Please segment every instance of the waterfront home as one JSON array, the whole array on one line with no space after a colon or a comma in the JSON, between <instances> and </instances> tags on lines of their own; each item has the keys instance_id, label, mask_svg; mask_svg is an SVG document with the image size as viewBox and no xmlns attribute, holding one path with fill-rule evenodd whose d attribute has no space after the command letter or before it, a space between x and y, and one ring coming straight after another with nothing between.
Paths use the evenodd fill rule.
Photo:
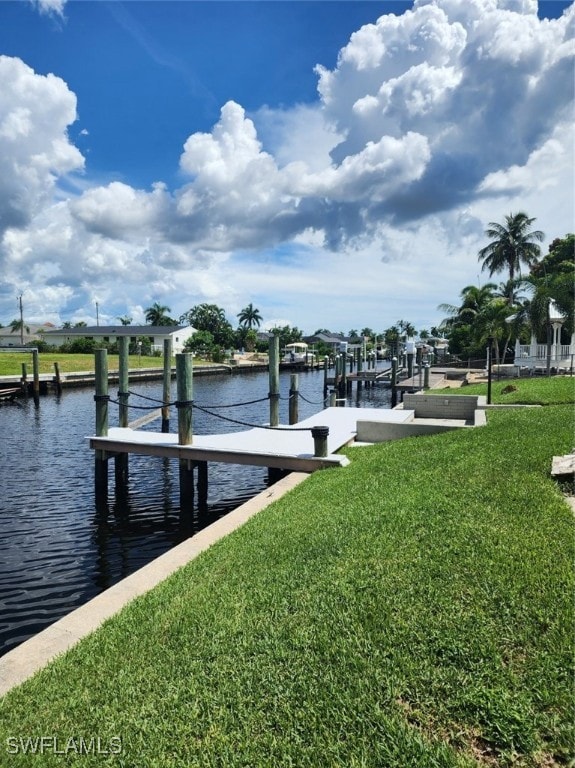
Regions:
<instances>
[{"instance_id":1,"label":"waterfront home","mask_svg":"<svg viewBox=\"0 0 575 768\"><path fill-rule=\"evenodd\" d=\"M13 330L12 326L0 327L0 347L22 347L39 341L44 337L44 333L55 328L54 324L46 323L42 325L28 323L24 323L22 332L20 328Z\"/></svg>"},{"instance_id":2,"label":"waterfront home","mask_svg":"<svg viewBox=\"0 0 575 768\"><path fill-rule=\"evenodd\" d=\"M136 344L143 339L149 340L152 352L163 352L164 339L171 339L173 354L181 353L184 349L185 342L192 336L196 329L191 326L116 325L114 326L84 326L69 328L63 328L46 331L43 335L44 340L51 346L58 347L80 338L89 338L99 342L114 343L121 337L128 337L131 344Z\"/></svg>"}]
</instances>

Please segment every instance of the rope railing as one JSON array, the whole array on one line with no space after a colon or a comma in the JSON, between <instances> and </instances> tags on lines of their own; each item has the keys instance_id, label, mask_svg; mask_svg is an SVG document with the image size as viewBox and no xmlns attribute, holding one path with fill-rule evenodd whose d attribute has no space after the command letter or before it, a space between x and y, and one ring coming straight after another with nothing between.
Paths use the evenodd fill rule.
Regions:
<instances>
[{"instance_id":1,"label":"rope railing","mask_svg":"<svg viewBox=\"0 0 575 768\"><path fill-rule=\"evenodd\" d=\"M300 428L283 425L275 426L256 424L245 421L224 416L219 413L214 413L212 409L234 408L264 402L270 399L270 394L254 400L230 404L213 405L208 408L193 401L177 402L166 402L161 399L148 396L129 389L129 392L118 392L118 396L129 394L155 403L150 406L128 404L130 409L146 411L156 410L161 407L174 407L179 408L189 406L196 408L204 413L228 422L252 428L272 430L311 431L313 427ZM284 400L291 400L294 396L299 397L311 404L325 404L325 400L317 401L310 401L298 392L292 393L287 397L278 396ZM106 398L109 403L125 406L127 404L108 396L99 396Z\"/></svg>"}]
</instances>

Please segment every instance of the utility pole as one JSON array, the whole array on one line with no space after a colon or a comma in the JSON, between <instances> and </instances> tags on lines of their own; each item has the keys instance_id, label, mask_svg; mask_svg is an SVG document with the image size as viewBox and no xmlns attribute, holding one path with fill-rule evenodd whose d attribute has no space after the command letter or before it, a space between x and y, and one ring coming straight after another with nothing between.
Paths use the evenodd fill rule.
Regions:
<instances>
[{"instance_id":1,"label":"utility pole","mask_svg":"<svg viewBox=\"0 0 575 768\"><path fill-rule=\"evenodd\" d=\"M20 330L21 346L24 347L24 330L23 313L22 294L18 298L20 314Z\"/></svg>"}]
</instances>

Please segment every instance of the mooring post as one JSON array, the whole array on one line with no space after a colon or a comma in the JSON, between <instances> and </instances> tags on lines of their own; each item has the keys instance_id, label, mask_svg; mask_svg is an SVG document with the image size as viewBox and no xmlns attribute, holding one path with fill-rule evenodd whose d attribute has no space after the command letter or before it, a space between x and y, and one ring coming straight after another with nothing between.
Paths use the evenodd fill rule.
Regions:
<instances>
[{"instance_id":1,"label":"mooring post","mask_svg":"<svg viewBox=\"0 0 575 768\"><path fill-rule=\"evenodd\" d=\"M198 506L201 511L205 511L207 506L208 492L208 463L205 461L198 461L196 464L198 472L197 480L198 498Z\"/></svg>"},{"instance_id":2,"label":"mooring post","mask_svg":"<svg viewBox=\"0 0 575 768\"><path fill-rule=\"evenodd\" d=\"M62 386L60 373L59 364L58 362L54 362L55 378L55 384L57 393L60 394L62 393Z\"/></svg>"},{"instance_id":3,"label":"mooring post","mask_svg":"<svg viewBox=\"0 0 575 768\"><path fill-rule=\"evenodd\" d=\"M27 397L29 393L28 391L27 374L27 367L26 363L22 363L21 366L22 370L21 381L21 387L24 394Z\"/></svg>"},{"instance_id":4,"label":"mooring post","mask_svg":"<svg viewBox=\"0 0 575 768\"><path fill-rule=\"evenodd\" d=\"M164 356L163 363L163 395L162 418L162 424L161 429L162 433L169 433L170 408L171 388L171 368L172 346L171 339L164 339L163 352Z\"/></svg>"},{"instance_id":5,"label":"mooring post","mask_svg":"<svg viewBox=\"0 0 575 768\"><path fill-rule=\"evenodd\" d=\"M177 397L176 406L178 413L178 445L189 445L193 443L192 422L193 382L193 359L191 353L181 353L176 355ZM184 459L179 461L180 501L181 510L187 509L191 513L193 509L194 491L194 461Z\"/></svg>"},{"instance_id":6,"label":"mooring post","mask_svg":"<svg viewBox=\"0 0 575 768\"><path fill-rule=\"evenodd\" d=\"M328 453L328 443L329 427L325 426L315 426L310 429L314 440L314 457L327 457Z\"/></svg>"},{"instance_id":7,"label":"mooring post","mask_svg":"<svg viewBox=\"0 0 575 768\"><path fill-rule=\"evenodd\" d=\"M423 371L424 371L424 389L428 389L430 385L430 368L429 364L425 364Z\"/></svg>"},{"instance_id":8,"label":"mooring post","mask_svg":"<svg viewBox=\"0 0 575 768\"><path fill-rule=\"evenodd\" d=\"M129 396L129 337L125 336L121 336L118 340L119 362L119 389L118 393L119 411L119 426L124 428L129 426L129 410L128 406ZM116 489L127 486L128 478L129 455L126 453L116 455L114 460Z\"/></svg>"},{"instance_id":9,"label":"mooring post","mask_svg":"<svg viewBox=\"0 0 575 768\"><path fill-rule=\"evenodd\" d=\"M336 407L337 403L337 393L335 389L334 389L330 391L329 402L330 407Z\"/></svg>"},{"instance_id":10,"label":"mooring post","mask_svg":"<svg viewBox=\"0 0 575 768\"><path fill-rule=\"evenodd\" d=\"M299 420L299 379L298 374L290 374L289 406L289 424L292 425L296 424Z\"/></svg>"},{"instance_id":11,"label":"mooring post","mask_svg":"<svg viewBox=\"0 0 575 768\"><path fill-rule=\"evenodd\" d=\"M391 370L391 405L393 409L397 404L397 378L398 362L397 357L393 357L391 363L392 367Z\"/></svg>"},{"instance_id":12,"label":"mooring post","mask_svg":"<svg viewBox=\"0 0 575 768\"><path fill-rule=\"evenodd\" d=\"M358 347L357 354L357 395L359 396L362 390L362 380L361 375L363 371L363 358L362 349Z\"/></svg>"},{"instance_id":13,"label":"mooring post","mask_svg":"<svg viewBox=\"0 0 575 768\"><path fill-rule=\"evenodd\" d=\"M119 409L119 427L128 427L129 421L129 411L128 407L129 395L129 367L128 352L129 338L126 336L122 336L118 339L119 359L119 389L118 393Z\"/></svg>"},{"instance_id":14,"label":"mooring post","mask_svg":"<svg viewBox=\"0 0 575 768\"><path fill-rule=\"evenodd\" d=\"M270 336L269 345L269 389L270 411L270 426L274 427L279 425L279 400L280 396L279 389L279 335L274 333Z\"/></svg>"},{"instance_id":15,"label":"mooring post","mask_svg":"<svg viewBox=\"0 0 575 768\"><path fill-rule=\"evenodd\" d=\"M103 437L108 436L108 416L109 406L108 383L108 365L106 349L96 349L95 354L95 393L94 397L96 408L96 436ZM108 472L107 455L105 451L98 449L95 453L95 479L96 501L107 498L108 478Z\"/></svg>"},{"instance_id":16,"label":"mooring post","mask_svg":"<svg viewBox=\"0 0 575 768\"><path fill-rule=\"evenodd\" d=\"M323 395L324 401L327 397L328 391L328 377L329 359L327 355L324 357L323 364L324 373L323 380Z\"/></svg>"},{"instance_id":17,"label":"mooring post","mask_svg":"<svg viewBox=\"0 0 575 768\"><path fill-rule=\"evenodd\" d=\"M32 349L33 365L33 392L34 402L36 406L39 406L40 385L39 380L39 354L37 349Z\"/></svg>"},{"instance_id":18,"label":"mooring post","mask_svg":"<svg viewBox=\"0 0 575 768\"><path fill-rule=\"evenodd\" d=\"M193 358L191 353L181 353L176 355L177 399L176 405L178 412L178 443L181 445L189 445L193 443L192 422L193 388Z\"/></svg>"}]
</instances>

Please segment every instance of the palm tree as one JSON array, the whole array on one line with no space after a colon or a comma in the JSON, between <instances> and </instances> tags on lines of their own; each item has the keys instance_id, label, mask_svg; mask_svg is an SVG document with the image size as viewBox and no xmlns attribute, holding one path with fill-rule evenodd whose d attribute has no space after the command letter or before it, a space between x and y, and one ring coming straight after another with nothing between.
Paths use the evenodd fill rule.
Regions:
<instances>
[{"instance_id":1,"label":"palm tree","mask_svg":"<svg viewBox=\"0 0 575 768\"><path fill-rule=\"evenodd\" d=\"M169 306L161 305L157 302L154 302L151 307L145 308L145 318L147 323L154 326L169 325L174 324L172 320L167 314L172 311Z\"/></svg>"},{"instance_id":2,"label":"palm tree","mask_svg":"<svg viewBox=\"0 0 575 768\"><path fill-rule=\"evenodd\" d=\"M526 213L520 212L516 214L510 214L505 217L505 224L490 222L485 232L488 237L492 238L491 242L479 251L478 258L482 263L482 270L489 269L489 276L507 269L510 283L515 279L516 272L520 272L522 263L528 266L532 266L540 255L540 248L535 241L543 241L544 233L539 230L532 230L531 226L535 219L528 217ZM513 289L509 297L509 305L513 304Z\"/></svg>"},{"instance_id":3,"label":"palm tree","mask_svg":"<svg viewBox=\"0 0 575 768\"><path fill-rule=\"evenodd\" d=\"M451 326L457 323L468 323L473 322L484 306L493 299L493 293L496 288L495 283L487 283L482 286L478 286L470 285L463 288L460 293L461 303L459 307L448 304L440 304L437 308L450 316L442 322L442 326Z\"/></svg>"},{"instance_id":4,"label":"palm tree","mask_svg":"<svg viewBox=\"0 0 575 768\"><path fill-rule=\"evenodd\" d=\"M243 308L237 316L242 327L251 331L254 325L259 327L263 319L258 309L253 307L253 303L249 303L247 307Z\"/></svg>"}]
</instances>

